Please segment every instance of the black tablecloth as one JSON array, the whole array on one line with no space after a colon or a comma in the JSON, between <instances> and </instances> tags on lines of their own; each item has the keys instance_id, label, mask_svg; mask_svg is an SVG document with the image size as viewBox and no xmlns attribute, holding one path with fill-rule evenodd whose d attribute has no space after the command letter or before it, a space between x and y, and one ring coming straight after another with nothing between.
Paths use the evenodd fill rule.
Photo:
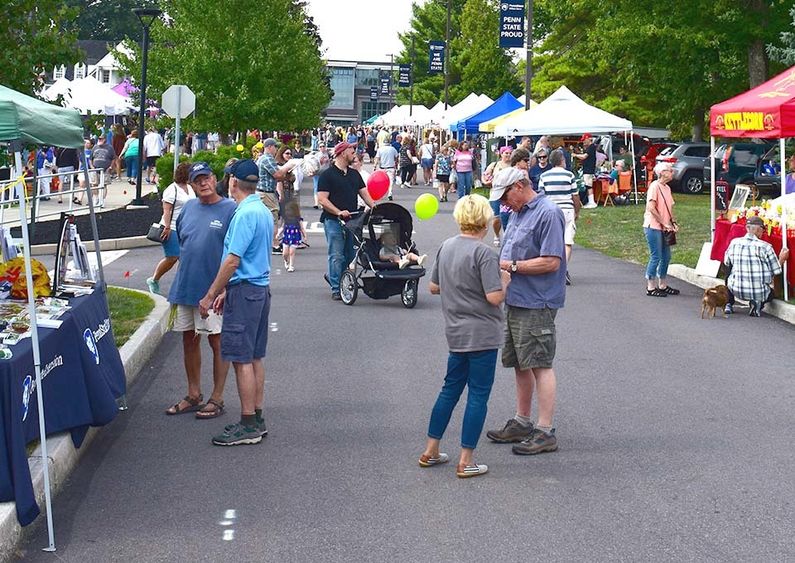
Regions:
<instances>
[{"instance_id":1,"label":"black tablecloth","mask_svg":"<svg viewBox=\"0 0 795 563\"><path fill-rule=\"evenodd\" d=\"M89 426L100 426L112 421L118 411L116 401L126 390L124 370L111 328L105 292L97 288L92 295L70 299L71 310L61 316L62 324L58 329L38 328L41 344L41 369L47 435L69 430L76 448L81 445ZM0 360L0 476L0 501L15 501L18 519L23 526L32 522L41 512L35 501L25 445L39 437L37 391L33 366L32 339L28 338L11 347L14 356L9 360Z\"/></svg>"}]
</instances>

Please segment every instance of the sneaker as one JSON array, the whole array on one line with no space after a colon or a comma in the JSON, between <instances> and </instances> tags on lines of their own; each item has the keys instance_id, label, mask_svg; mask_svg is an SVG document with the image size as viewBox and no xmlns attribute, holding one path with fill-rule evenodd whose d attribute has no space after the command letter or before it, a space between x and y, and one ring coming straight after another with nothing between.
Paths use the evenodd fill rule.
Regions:
<instances>
[{"instance_id":1,"label":"sneaker","mask_svg":"<svg viewBox=\"0 0 795 563\"><path fill-rule=\"evenodd\" d=\"M256 429L262 437L266 436L268 433L264 419L262 420L258 420L257 423Z\"/></svg>"},{"instance_id":2,"label":"sneaker","mask_svg":"<svg viewBox=\"0 0 795 563\"><path fill-rule=\"evenodd\" d=\"M389 195L391 196L388 196L388 201L393 201L393 196Z\"/></svg>"},{"instance_id":3,"label":"sneaker","mask_svg":"<svg viewBox=\"0 0 795 563\"><path fill-rule=\"evenodd\" d=\"M449 456L445 453L439 453L437 457L428 457L423 454L418 460L419 466L425 468L446 463L449 461Z\"/></svg>"},{"instance_id":4,"label":"sneaker","mask_svg":"<svg viewBox=\"0 0 795 563\"><path fill-rule=\"evenodd\" d=\"M229 446L249 444L256 444L261 442L263 434L261 434L259 429L246 427L238 422L225 427L223 433L212 438L212 444L222 446Z\"/></svg>"},{"instance_id":5,"label":"sneaker","mask_svg":"<svg viewBox=\"0 0 795 563\"><path fill-rule=\"evenodd\" d=\"M570 286L571 284L571 278L569 273L567 270L565 277L565 285Z\"/></svg>"},{"instance_id":6,"label":"sneaker","mask_svg":"<svg viewBox=\"0 0 795 563\"><path fill-rule=\"evenodd\" d=\"M289 267L289 262L286 260L283 261L285 269L288 269Z\"/></svg>"},{"instance_id":7,"label":"sneaker","mask_svg":"<svg viewBox=\"0 0 795 563\"><path fill-rule=\"evenodd\" d=\"M420 266L423 266L427 258L427 254L422 254L424 255L419 256L417 260L417 264Z\"/></svg>"},{"instance_id":8,"label":"sneaker","mask_svg":"<svg viewBox=\"0 0 795 563\"><path fill-rule=\"evenodd\" d=\"M510 418L506 423L502 430L491 430L487 432L487 437L494 442L499 443L517 443L532 437L534 429L532 422L526 427L514 418Z\"/></svg>"},{"instance_id":9,"label":"sneaker","mask_svg":"<svg viewBox=\"0 0 795 563\"><path fill-rule=\"evenodd\" d=\"M287 268L287 272L291 272L290 273L295 271L295 268L292 266L288 266Z\"/></svg>"},{"instance_id":10,"label":"sneaker","mask_svg":"<svg viewBox=\"0 0 795 563\"><path fill-rule=\"evenodd\" d=\"M730 304L727 303L724 308L724 314L729 315L734 313L733 306L734 305Z\"/></svg>"},{"instance_id":11,"label":"sneaker","mask_svg":"<svg viewBox=\"0 0 795 563\"><path fill-rule=\"evenodd\" d=\"M404 257L400 259L398 263L399 269L403 269L407 268L410 264L410 260L409 259Z\"/></svg>"},{"instance_id":12,"label":"sneaker","mask_svg":"<svg viewBox=\"0 0 795 563\"><path fill-rule=\"evenodd\" d=\"M331 298L335 301L341 301L341 296L339 292L332 292Z\"/></svg>"},{"instance_id":13,"label":"sneaker","mask_svg":"<svg viewBox=\"0 0 795 563\"><path fill-rule=\"evenodd\" d=\"M749 314L749 316L754 317L760 317L760 309L759 305L756 301L752 300L748 302L750 307Z\"/></svg>"},{"instance_id":14,"label":"sneaker","mask_svg":"<svg viewBox=\"0 0 795 563\"><path fill-rule=\"evenodd\" d=\"M154 294L160 295L160 291L159 282L152 277L146 279L146 283L150 292Z\"/></svg>"},{"instance_id":15,"label":"sneaker","mask_svg":"<svg viewBox=\"0 0 795 563\"><path fill-rule=\"evenodd\" d=\"M552 452L557 450L557 445L554 428L548 433L539 429L535 429L534 433L527 439L512 447L512 452L517 455L533 455L548 452Z\"/></svg>"},{"instance_id":16,"label":"sneaker","mask_svg":"<svg viewBox=\"0 0 795 563\"><path fill-rule=\"evenodd\" d=\"M283 250L283 249L282 245L278 245L280 246L272 247L272 253L274 254L278 254L278 255L282 254Z\"/></svg>"},{"instance_id":17,"label":"sneaker","mask_svg":"<svg viewBox=\"0 0 795 563\"><path fill-rule=\"evenodd\" d=\"M457 478L467 478L474 477L486 474L488 471L488 466L484 464L474 464L470 465L464 466L459 465L456 471Z\"/></svg>"},{"instance_id":18,"label":"sneaker","mask_svg":"<svg viewBox=\"0 0 795 563\"><path fill-rule=\"evenodd\" d=\"M589 202L582 207L585 209L593 209L598 207L597 203L595 201L591 201Z\"/></svg>"}]
</instances>

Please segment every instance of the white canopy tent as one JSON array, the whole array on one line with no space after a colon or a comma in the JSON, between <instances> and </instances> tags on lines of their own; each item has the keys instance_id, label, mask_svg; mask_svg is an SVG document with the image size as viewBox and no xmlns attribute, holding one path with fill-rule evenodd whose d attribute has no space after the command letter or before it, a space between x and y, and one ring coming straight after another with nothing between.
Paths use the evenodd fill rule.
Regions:
<instances>
[{"instance_id":1,"label":"white canopy tent","mask_svg":"<svg viewBox=\"0 0 795 563\"><path fill-rule=\"evenodd\" d=\"M42 93L45 99L54 100L61 94L64 99L64 105L68 108L76 109L83 115L90 113L95 114L116 115L128 113L132 107L129 99L112 90L109 85L103 84L92 76L72 81L65 79L60 79Z\"/></svg>"},{"instance_id":2,"label":"white canopy tent","mask_svg":"<svg viewBox=\"0 0 795 563\"><path fill-rule=\"evenodd\" d=\"M495 129L495 136L548 135L568 135L584 133L594 133L633 132L632 122L590 105L578 97L565 86L561 86L558 90L538 105L516 116L502 122ZM637 183L637 169L633 166L635 202L638 202ZM630 135L630 145L633 161L635 162L634 135Z\"/></svg>"},{"instance_id":3,"label":"white canopy tent","mask_svg":"<svg viewBox=\"0 0 795 563\"><path fill-rule=\"evenodd\" d=\"M400 127L417 126L427 123L429 119L430 111L425 106L419 105L405 105L401 106L395 106L377 120L377 123L388 126Z\"/></svg>"},{"instance_id":4,"label":"white canopy tent","mask_svg":"<svg viewBox=\"0 0 795 563\"><path fill-rule=\"evenodd\" d=\"M494 100L483 94L479 95L472 93L458 104L448 108L447 112L443 112L439 120L441 127L445 129L449 129L450 125L456 123L461 120L478 113L492 104Z\"/></svg>"}]
</instances>

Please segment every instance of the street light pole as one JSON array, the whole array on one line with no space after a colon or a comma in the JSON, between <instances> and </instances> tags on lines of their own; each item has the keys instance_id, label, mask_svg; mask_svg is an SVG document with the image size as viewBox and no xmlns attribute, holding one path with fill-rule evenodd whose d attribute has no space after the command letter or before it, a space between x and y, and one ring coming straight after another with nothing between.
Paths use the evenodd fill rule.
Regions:
<instances>
[{"instance_id":1,"label":"street light pole","mask_svg":"<svg viewBox=\"0 0 795 563\"><path fill-rule=\"evenodd\" d=\"M409 116L411 117L413 114L413 93L414 89L413 72L413 64L415 56L415 38L416 37L412 36L411 52L410 61L410 76L409 74L410 82L410 111Z\"/></svg>"},{"instance_id":2,"label":"street light pole","mask_svg":"<svg viewBox=\"0 0 795 563\"><path fill-rule=\"evenodd\" d=\"M449 97L449 77L450 37L451 4L450 0L447 0L446 26L445 47L444 85L445 111L448 109Z\"/></svg>"},{"instance_id":3,"label":"street light pole","mask_svg":"<svg viewBox=\"0 0 795 563\"><path fill-rule=\"evenodd\" d=\"M533 16L534 0L527 0L527 15L526 54L525 92L525 111L530 109L531 96L532 66Z\"/></svg>"},{"instance_id":4,"label":"street light pole","mask_svg":"<svg viewBox=\"0 0 795 563\"><path fill-rule=\"evenodd\" d=\"M144 159L144 126L146 99L148 54L149 44L149 30L155 19L161 15L161 10L153 8L140 8L132 10L138 18L143 28L142 63L142 73L140 89L140 99L138 133L138 172L136 180L136 196L132 203L135 205L143 205L142 192L142 179Z\"/></svg>"}]
</instances>

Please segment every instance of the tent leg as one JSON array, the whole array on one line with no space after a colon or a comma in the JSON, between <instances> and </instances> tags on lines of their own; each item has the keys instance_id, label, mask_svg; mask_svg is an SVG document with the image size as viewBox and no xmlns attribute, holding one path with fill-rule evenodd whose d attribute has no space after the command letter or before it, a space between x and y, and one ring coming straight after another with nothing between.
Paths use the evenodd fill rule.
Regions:
<instances>
[{"instance_id":1,"label":"tent leg","mask_svg":"<svg viewBox=\"0 0 795 563\"><path fill-rule=\"evenodd\" d=\"M779 141L780 162L781 196L786 195L786 185L785 150L785 139L781 138ZM786 205L782 205L781 227L782 237L782 249L787 248L787 238L788 233L787 222L787 210ZM786 303L789 299L788 292L788 262L783 263L783 278L784 300Z\"/></svg>"},{"instance_id":2,"label":"tent leg","mask_svg":"<svg viewBox=\"0 0 795 563\"><path fill-rule=\"evenodd\" d=\"M634 130L630 130L630 144L632 157L633 167L634 193L635 204L637 205L639 202L639 198L637 180L637 165L635 157L634 132Z\"/></svg>"},{"instance_id":3,"label":"tent leg","mask_svg":"<svg viewBox=\"0 0 795 563\"><path fill-rule=\"evenodd\" d=\"M43 391L41 376L40 344L36 319L34 287L32 278L31 251L25 205L25 196L24 189L19 198L19 210L24 250L25 272L28 291L28 306L31 330L32 346L37 393L38 412L43 471L44 477L45 501L49 546L43 550L52 552L56 550L55 544L49 472L49 459L47 443L43 397ZM19 175L22 173L21 160L21 154L16 152L15 157Z\"/></svg>"},{"instance_id":4,"label":"tent leg","mask_svg":"<svg viewBox=\"0 0 795 563\"><path fill-rule=\"evenodd\" d=\"M716 214L715 210L716 206L716 188L715 141L715 137L711 135L710 146L710 179L711 183L710 196L710 242L714 243L715 228L716 220Z\"/></svg>"},{"instance_id":5,"label":"tent leg","mask_svg":"<svg viewBox=\"0 0 795 563\"><path fill-rule=\"evenodd\" d=\"M94 244L95 253L97 260L99 278L98 285L104 292L105 288L104 271L101 256L100 244L98 235L98 231L91 187L87 161L84 150L81 157L83 165L84 178L86 183L87 199L88 204Z\"/></svg>"}]
</instances>

